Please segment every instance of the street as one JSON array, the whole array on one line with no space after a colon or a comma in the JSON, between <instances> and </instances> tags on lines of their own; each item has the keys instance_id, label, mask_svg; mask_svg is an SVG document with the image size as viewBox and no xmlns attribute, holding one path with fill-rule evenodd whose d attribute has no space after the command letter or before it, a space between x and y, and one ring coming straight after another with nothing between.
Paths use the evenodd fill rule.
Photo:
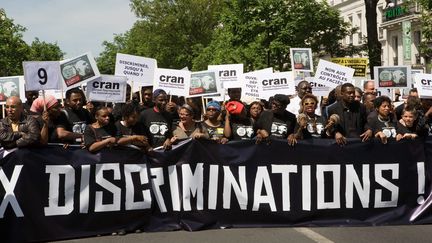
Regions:
<instances>
[{"instance_id":1,"label":"street","mask_svg":"<svg viewBox=\"0 0 432 243\"><path fill-rule=\"evenodd\" d=\"M378 242L382 243L389 242L393 243L404 242L431 242L432 234L432 226L427 225L411 226L348 227L290 228L259 228L209 230L194 232L181 231L171 232L143 233L134 233L121 236L105 236L65 241L60 241L66 243L93 243L102 242L106 243L115 242L144 242L148 243L159 242L193 243L196 242L221 242L228 243L233 242L237 243L274 242L290 242L309 243L318 242L323 243L340 242L367 243Z\"/></svg>"}]
</instances>

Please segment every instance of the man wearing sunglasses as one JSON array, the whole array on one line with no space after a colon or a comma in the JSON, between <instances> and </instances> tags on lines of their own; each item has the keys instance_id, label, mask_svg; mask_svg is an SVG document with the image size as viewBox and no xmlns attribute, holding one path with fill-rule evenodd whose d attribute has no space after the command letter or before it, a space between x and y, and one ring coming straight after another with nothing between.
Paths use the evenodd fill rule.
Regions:
<instances>
[{"instance_id":1,"label":"man wearing sunglasses","mask_svg":"<svg viewBox=\"0 0 432 243\"><path fill-rule=\"evenodd\" d=\"M6 103L5 108L7 115L5 118L0 121L0 142L2 146L6 149L25 147L35 145L39 140L40 133L38 124L36 120L31 116L27 116L24 112L23 106L22 102L19 97L12 96L7 99Z\"/></svg>"}]
</instances>

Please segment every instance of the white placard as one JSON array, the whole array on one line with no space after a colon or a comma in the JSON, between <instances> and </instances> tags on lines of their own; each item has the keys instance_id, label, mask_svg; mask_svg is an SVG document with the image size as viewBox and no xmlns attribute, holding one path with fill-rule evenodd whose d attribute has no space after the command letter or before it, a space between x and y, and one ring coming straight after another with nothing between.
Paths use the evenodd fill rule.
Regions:
<instances>
[{"instance_id":1,"label":"white placard","mask_svg":"<svg viewBox=\"0 0 432 243\"><path fill-rule=\"evenodd\" d=\"M350 83L353 79L353 77L355 70L351 68L343 66L330 62L320 59L317 70L315 75L314 82L324 85L331 88L334 88L345 83Z\"/></svg>"},{"instance_id":2,"label":"white placard","mask_svg":"<svg viewBox=\"0 0 432 243\"><path fill-rule=\"evenodd\" d=\"M58 61L28 61L24 62L23 61L24 78L26 82L25 88L29 91L47 90L54 89L60 89L61 85L61 78L60 65Z\"/></svg>"},{"instance_id":3,"label":"white placard","mask_svg":"<svg viewBox=\"0 0 432 243\"><path fill-rule=\"evenodd\" d=\"M64 90L70 89L81 85L84 83L91 81L100 77L100 74L95 61L91 53L88 52L77 57L61 61L60 66L63 83Z\"/></svg>"},{"instance_id":4,"label":"white placard","mask_svg":"<svg viewBox=\"0 0 432 243\"><path fill-rule=\"evenodd\" d=\"M291 63L292 67L292 71L294 71L313 72L313 65L312 52L311 48L290 48Z\"/></svg>"},{"instance_id":5,"label":"white placard","mask_svg":"<svg viewBox=\"0 0 432 243\"><path fill-rule=\"evenodd\" d=\"M155 77L153 85L153 90L159 89L163 89L167 94L179 96L186 96L190 95L188 93L189 87L191 80L191 72L183 70L165 69L157 68L155 72Z\"/></svg>"},{"instance_id":6,"label":"white placard","mask_svg":"<svg viewBox=\"0 0 432 243\"><path fill-rule=\"evenodd\" d=\"M218 73L221 84L224 89L233 88L240 88L242 87L241 80L241 76L243 73L243 64L227 64L223 65L208 65L208 70L214 70Z\"/></svg>"},{"instance_id":7,"label":"white placard","mask_svg":"<svg viewBox=\"0 0 432 243\"><path fill-rule=\"evenodd\" d=\"M19 96L22 101L26 101L25 95L24 84L24 76L11 76L9 77L0 77L0 104L5 104L7 99L8 98L12 96Z\"/></svg>"},{"instance_id":8,"label":"white placard","mask_svg":"<svg viewBox=\"0 0 432 243\"><path fill-rule=\"evenodd\" d=\"M242 99L249 100L259 100L260 98L259 92L258 75L265 74L270 74L274 73L272 68L267 68L265 69L259 70L251 72L245 73L242 76L242 93L241 95Z\"/></svg>"},{"instance_id":9,"label":"white placard","mask_svg":"<svg viewBox=\"0 0 432 243\"><path fill-rule=\"evenodd\" d=\"M376 97L377 95L377 97L382 96L387 96L391 98L392 98L392 89L388 88L378 88L376 89L377 91Z\"/></svg>"},{"instance_id":10,"label":"white placard","mask_svg":"<svg viewBox=\"0 0 432 243\"><path fill-rule=\"evenodd\" d=\"M156 59L119 53L117 53L116 58L115 71L115 75L120 76L126 76L130 85L133 86L133 90L134 92L139 90L141 86L149 86L153 85L154 80L155 70L157 67L157 63Z\"/></svg>"},{"instance_id":11,"label":"white placard","mask_svg":"<svg viewBox=\"0 0 432 243\"><path fill-rule=\"evenodd\" d=\"M207 96L208 95L218 94L221 90L221 87L219 77L216 71L212 71L208 70L209 71L205 71L195 72L191 73L191 77L190 84L188 91L189 91L187 97Z\"/></svg>"},{"instance_id":12,"label":"white placard","mask_svg":"<svg viewBox=\"0 0 432 243\"><path fill-rule=\"evenodd\" d=\"M93 80L87 83L86 94L87 92L87 99L91 101L114 102L126 102L126 96L127 78L123 76L101 75L101 77Z\"/></svg>"},{"instance_id":13,"label":"white placard","mask_svg":"<svg viewBox=\"0 0 432 243\"><path fill-rule=\"evenodd\" d=\"M312 88L312 94L318 97L319 96L323 96L327 97L332 89L333 88L331 88L319 83L317 83L314 81L314 77L305 77L305 80L308 81Z\"/></svg>"},{"instance_id":14,"label":"white placard","mask_svg":"<svg viewBox=\"0 0 432 243\"><path fill-rule=\"evenodd\" d=\"M294 95L296 93L295 89L295 85L293 72L279 72L281 73L263 74L258 74L258 86L259 98L267 100L276 94Z\"/></svg>"},{"instance_id":15,"label":"white placard","mask_svg":"<svg viewBox=\"0 0 432 243\"><path fill-rule=\"evenodd\" d=\"M415 82L414 86L416 87L420 98L423 98L428 97L426 98L432 97L432 74L417 73L414 78Z\"/></svg>"}]
</instances>

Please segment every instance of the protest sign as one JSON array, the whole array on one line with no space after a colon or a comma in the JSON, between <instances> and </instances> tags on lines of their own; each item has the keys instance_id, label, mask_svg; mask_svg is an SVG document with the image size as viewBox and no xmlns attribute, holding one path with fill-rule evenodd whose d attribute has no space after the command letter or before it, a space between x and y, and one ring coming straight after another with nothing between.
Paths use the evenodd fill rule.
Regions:
<instances>
[{"instance_id":1,"label":"protest sign","mask_svg":"<svg viewBox=\"0 0 432 243\"><path fill-rule=\"evenodd\" d=\"M155 72L155 77L153 85L153 90L160 89L166 90L167 94L181 96L189 96L188 92L191 78L191 72L183 70L165 69L157 68Z\"/></svg>"},{"instance_id":2,"label":"protest sign","mask_svg":"<svg viewBox=\"0 0 432 243\"><path fill-rule=\"evenodd\" d=\"M0 104L4 104L5 103L7 98L13 96L19 96L22 101L26 100L25 96L24 83L24 77L22 76L12 76L8 77L0 77Z\"/></svg>"},{"instance_id":3,"label":"protest sign","mask_svg":"<svg viewBox=\"0 0 432 243\"><path fill-rule=\"evenodd\" d=\"M387 96L391 98L392 96L392 90L388 88L378 88L376 89L377 91L376 97L377 95L377 97L382 96Z\"/></svg>"},{"instance_id":4,"label":"protest sign","mask_svg":"<svg viewBox=\"0 0 432 243\"><path fill-rule=\"evenodd\" d=\"M188 95L186 96L191 97L192 97L208 95L217 94L221 91L219 77L216 71L212 71L208 70L209 71L205 71L195 72L191 73L191 77Z\"/></svg>"},{"instance_id":5,"label":"protest sign","mask_svg":"<svg viewBox=\"0 0 432 243\"><path fill-rule=\"evenodd\" d=\"M267 100L276 94L295 95L295 84L294 79L293 72L278 72L280 73L264 74L258 74L258 88L259 98Z\"/></svg>"},{"instance_id":6,"label":"protest sign","mask_svg":"<svg viewBox=\"0 0 432 243\"><path fill-rule=\"evenodd\" d=\"M91 81L87 83L87 87L86 89L87 95L87 99L92 101L113 102L125 102L126 98L127 78L123 76L101 75L101 77L97 79Z\"/></svg>"},{"instance_id":7,"label":"protest sign","mask_svg":"<svg viewBox=\"0 0 432 243\"><path fill-rule=\"evenodd\" d=\"M419 73L414 76L415 81L415 89L416 87L420 98L431 98L432 96L432 74L428 74Z\"/></svg>"},{"instance_id":8,"label":"protest sign","mask_svg":"<svg viewBox=\"0 0 432 243\"><path fill-rule=\"evenodd\" d=\"M314 81L317 83L322 84L326 86L331 88L335 88L336 86L341 85L345 83L349 83L353 80L354 69L346 67L330 62L320 59L317 70L315 76Z\"/></svg>"},{"instance_id":9,"label":"protest sign","mask_svg":"<svg viewBox=\"0 0 432 243\"><path fill-rule=\"evenodd\" d=\"M294 71L313 72L313 67L312 52L311 48L290 48L292 71Z\"/></svg>"},{"instance_id":10,"label":"protest sign","mask_svg":"<svg viewBox=\"0 0 432 243\"><path fill-rule=\"evenodd\" d=\"M387 67L380 66L374 67L375 87L378 88L411 88L411 68L408 66L391 66Z\"/></svg>"},{"instance_id":11,"label":"protest sign","mask_svg":"<svg viewBox=\"0 0 432 243\"><path fill-rule=\"evenodd\" d=\"M65 60L60 62L60 66L63 82L63 87L66 87L68 89L81 85L83 83L88 82L100 77L100 74L95 61L91 53L86 53L74 58Z\"/></svg>"},{"instance_id":12,"label":"protest sign","mask_svg":"<svg viewBox=\"0 0 432 243\"><path fill-rule=\"evenodd\" d=\"M116 58L115 71L115 75L120 76L126 76L130 85L133 86L133 92L138 91L140 86L149 86L153 85L154 75L155 70L157 67L157 63L156 59L119 53L117 53Z\"/></svg>"},{"instance_id":13,"label":"protest sign","mask_svg":"<svg viewBox=\"0 0 432 243\"><path fill-rule=\"evenodd\" d=\"M367 70L368 58L331 58L331 62L344 66L352 68L355 70L354 75L354 77L366 77L367 72L365 71Z\"/></svg>"},{"instance_id":14,"label":"protest sign","mask_svg":"<svg viewBox=\"0 0 432 243\"><path fill-rule=\"evenodd\" d=\"M260 98L259 92L258 75L263 75L267 74L269 75L273 73L273 69L271 68L268 68L260 70L242 74L242 91L241 98L247 100L247 99L254 100L259 100Z\"/></svg>"},{"instance_id":15,"label":"protest sign","mask_svg":"<svg viewBox=\"0 0 432 243\"><path fill-rule=\"evenodd\" d=\"M29 91L33 91L54 89L60 89L62 82L60 82L61 78L62 78L60 70L60 66L59 62L55 61L47 61L43 62L35 61L29 62L23 62L24 77L26 85L25 88Z\"/></svg>"},{"instance_id":16,"label":"protest sign","mask_svg":"<svg viewBox=\"0 0 432 243\"><path fill-rule=\"evenodd\" d=\"M315 82L314 77L305 77L305 80L308 81L312 88L312 93L316 96L323 96L327 97L332 89L332 88L326 86L322 84Z\"/></svg>"},{"instance_id":17,"label":"protest sign","mask_svg":"<svg viewBox=\"0 0 432 243\"><path fill-rule=\"evenodd\" d=\"M241 76L243 73L243 64L228 64L224 65L208 65L208 70L214 70L218 73L221 84L224 89L231 88L241 88Z\"/></svg>"}]
</instances>

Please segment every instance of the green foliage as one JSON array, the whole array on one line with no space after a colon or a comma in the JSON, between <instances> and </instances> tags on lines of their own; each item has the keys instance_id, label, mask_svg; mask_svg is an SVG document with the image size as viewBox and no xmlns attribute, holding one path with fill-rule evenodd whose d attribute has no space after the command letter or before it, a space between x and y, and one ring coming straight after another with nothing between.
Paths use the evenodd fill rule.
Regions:
<instances>
[{"instance_id":1,"label":"green foliage","mask_svg":"<svg viewBox=\"0 0 432 243\"><path fill-rule=\"evenodd\" d=\"M56 60L61 60L64 54L58 45L56 44L47 43L36 38L30 46L24 42L22 34L26 29L22 26L14 23L13 19L8 18L4 10L0 8L0 72L0 76L10 76L23 75L22 64L23 61L41 60L45 61Z\"/></svg>"},{"instance_id":2,"label":"green foliage","mask_svg":"<svg viewBox=\"0 0 432 243\"><path fill-rule=\"evenodd\" d=\"M28 54L30 50L29 46L22 40L22 32L26 31L23 26L15 24L12 19L8 19L3 9L0 8L0 68L0 76L11 76L18 75L22 74L22 61L25 61Z\"/></svg>"},{"instance_id":3,"label":"green foliage","mask_svg":"<svg viewBox=\"0 0 432 243\"><path fill-rule=\"evenodd\" d=\"M206 62L211 64L241 62L246 65L246 70L252 70L267 67L273 67L277 70L287 70L290 62L289 49L296 47L310 47L316 53L321 51L334 56L345 56L354 49L344 49L338 41L350 33L349 24L340 19L339 11L332 9L325 1L301 0L260 0L252 0L248 1L240 0L228 1L223 11L218 29L212 42L194 62L194 68L203 68Z\"/></svg>"},{"instance_id":4,"label":"green foliage","mask_svg":"<svg viewBox=\"0 0 432 243\"><path fill-rule=\"evenodd\" d=\"M432 1L430 0L417 0L421 5L423 9L421 16L422 30L421 28L422 36L422 41L420 44L420 52L422 56L428 58L432 58L432 17L430 14L432 10Z\"/></svg>"}]
</instances>

